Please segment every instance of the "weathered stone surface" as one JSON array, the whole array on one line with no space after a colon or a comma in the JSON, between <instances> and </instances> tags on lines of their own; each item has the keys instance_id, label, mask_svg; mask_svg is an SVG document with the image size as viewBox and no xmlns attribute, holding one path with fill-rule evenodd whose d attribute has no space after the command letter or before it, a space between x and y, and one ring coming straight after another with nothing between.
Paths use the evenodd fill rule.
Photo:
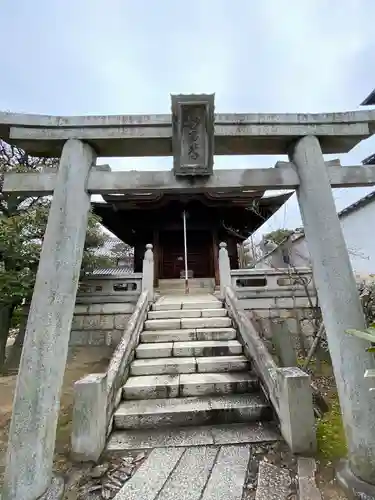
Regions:
<instances>
[{"instance_id":1,"label":"weathered stone surface","mask_svg":"<svg viewBox=\"0 0 375 500\"><path fill-rule=\"evenodd\" d=\"M209 327L211 328L206 328L202 329L198 328L196 330L196 340L232 340L236 339L236 330L233 328L213 328Z\"/></svg>"},{"instance_id":2,"label":"weathered stone surface","mask_svg":"<svg viewBox=\"0 0 375 500\"><path fill-rule=\"evenodd\" d=\"M120 341L112 357L107 370L107 415L109 419L118 403L117 398L130 370L130 363L134 358L134 351L139 339L139 334L148 310L148 293L143 291L138 300L133 313L129 319Z\"/></svg>"},{"instance_id":3,"label":"weathered stone surface","mask_svg":"<svg viewBox=\"0 0 375 500\"><path fill-rule=\"evenodd\" d=\"M228 253L227 249L227 245L224 241L220 243L219 258L219 264L220 286L220 297L224 299L225 293L225 288L231 285L231 277L230 262Z\"/></svg>"},{"instance_id":4,"label":"weathered stone surface","mask_svg":"<svg viewBox=\"0 0 375 500\"><path fill-rule=\"evenodd\" d=\"M181 325L180 323L180 319L156 319L154 320L149 320L145 321L145 330L165 330L169 329L174 330L179 329Z\"/></svg>"},{"instance_id":5,"label":"weathered stone surface","mask_svg":"<svg viewBox=\"0 0 375 500\"><path fill-rule=\"evenodd\" d=\"M73 415L72 438L72 454L74 459L80 461L97 461L103 450L105 445L107 425L106 413L107 405L107 374L91 374L74 383L74 400Z\"/></svg>"},{"instance_id":6,"label":"weathered stone surface","mask_svg":"<svg viewBox=\"0 0 375 500\"><path fill-rule=\"evenodd\" d=\"M210 425L188 427L184 426L178 427L169 427L152 429L119 431L114 432L109 439L106 450L109 452L114 452L128 450L148 449L157 447L180 446L190 446L224 444L251 443L272 442L282 439L275 428L265 422L262 426L249 422L245 424L232 424Z\"/></svg>"},{"instance_id":7,"label":"weathered stone surface","mask_svg":"<svg viewBox=\"0 0 375 500\"><path fill-rule=\"evenodd\" d=\"M196 340L196 334L195 329L181 329L177 330L155 331L148 330L144 331L141 335L141 341L145 343L164 342L183 341Z\"/></svg>"},{"instance_id":8,"label":"weathered stone surface","mask_svg":"<svg viewBox=\"0 0 375 500\"><path fill-rule=\"evenodd\" d=\"M147 460L141 466L136 473L125 485L116 496L116 500L154 500L161 489L184 452L184 448L165 448L163 449L157 449L153 450Z\"/></svg>"},{"instance_id":9,"label":"weathered stone surface","mask_svg":"<svg viewBox=\"0 0 375 500\"><path fill-rule=\"evenodd\" d=\"M97 314L98 315L88 315L84 316L83 323L83 328L86 330L100 329L101 321L101 315ZM113 324L112 327L113 329Z\"/></svg>"},{"instance_id":10,"label":"weathered stone surface","mask_svg":"<svg viewBox=\"0 0 375 500\"><path fill-rule=\"evenodd\" d=\"M279 414L281 430L286 441L290 447L293 453L313 453L316 449L316 440L315 421L312 400L311 380L308 375L298 368L281 368L277 370L279 385Z\"/></svg>"},{"instance_id":11,"label":"weathered stone surface","mask_svg":"<svg viewBox=\"0 0 375 500\"><path fill-rule=\"evenodd\" d=\"M226 290L226 302L229 313L237 327L245 347L245 351L251 359L255 371L260 378L279 417L283 436L294 453L310 453L315 449L316 441L311 391L309 376L297 368L278 368L259 335L252 322L240 307L233 290L229 286Z\"/></svg>"},{"instance_id":12,"label":"weathered stone surface","mask_svg":"<svg viewBox=\"0 0 375 500\"><path fill-rule=\"evenodd\" d=\"M102 314L101 316L100 314L100 329L105 330L111 330L115 328L116 328L115 323L115 316L113 315Z\"/></svg>"},{"instance_id":13,"label":"weathered stone surface","mask_svg":"<svg viewBox=\"0 0 375 500\"><path fill-rule=\"evenodd\" d=\"M179 309L175 310L171 309L173 310L151 311L148 314L148 319L165 319L188 318L198 318L202 316L202 311L193 309L185 310Z\"/></svg>"},{"instance_id":14,"label":"weathered stone surface","mask_svg":"<svg viewBox=\"0 0 375 500\"><path fill-rule=\"evenodd\" d=\"M167 342L169 343L141 344L136 348L136 358L162 358L172 356L172 352L173 344L172 342Z\"/></svg>"},{"instance_id":15,"label":"weathered stone surface","mask_svg":"<svg viewBox=\"0 0 375 500\"><path fill-rule=\"evenodd\" d=\"M152 244L146 244L146 250L144 256L142 270L142 291L147 291L148 295L149 301L153 301L154 297L154 259L152 250L153 246Z\"/></svg>"},{"instance_id":16,"label":"weathered stone surface","mask_svg":"<svg viewBox=\"0 0 375 500\"><path fill-rule=\"evenodd\" d=\"M106 340L106 345L116 347L120 342L125 331L121 330L113 330L111 331L107 331L105 336Z\"/></svg>"},{"instance_id":17,"label":"weathered stone surface","mask_svg":"<svg viewBox=\"0 0 375 500\"><path fill-rule=\"evenodd\" d=\"M239 422L250 422L261 419L268 419L270 415L268 406L258 394L244 395L231 395L221 396L176 398L133 401L122 402L114 415L116 429L130 429L153 428L160 426L177 426L202 425L206 423L213 423L224 422L228 423Z\"/></svg>"},{"instance_id":18,"label":"weathered stone surface","mask_svg":"<svg viewBox=\"0 0 375 500\"><path fill-rule=\"evenodd\" d=\"M242 346L237 340L230 340L228 341L202 341L180 342L175 342L173 345L173 355L185 357L188 356L213 356L242 354Z\"/></svg>"},{"instance_id":19,"label":"weathered stone surface","mask_svg":"<svg viewBox=\"0 0 375 500\"><path fill-rule=\"evenodd\" d=\"M82 331L71 331L70 334L69 345L72 346L77 346L88 345L89 343L90 335L89 337L89 332L86 330Z\"/></svg>"},{"instance_id":20,"label":"weathered stone surface","mask_svg":"<svg viewBox=\"0 0 375 500\"><path fill-rule=\"evenodd\" d=\"M366 326L362 308L350 260L337 213L320 143L316 137L309 136L300 139L295 145L291 155L292 160L296 167L300 182L297 194L306 237L311 257L314 279L317 289L338 391L348 447L348 456L351 468L354 474L370 483L374 483L375 457L375 399L368 396L369 383L363 377L365 370L375 368L374 356L365 350L367 342L350 335L342 334L349 329L363 330Z\"/></svg>"},{"instance_id":21,"label":"weathered stone surface","mask_svg":"<svg viewBox=\"0 0 375 500\"><path fill-rule=\"evenodd\" d=\"M76 314L73 316L71 329L74 330L83 330L84 326L84 316L82 315L76 315Z\"/></svg>"},{"instance_id":22,"label":"weathered stone surface","mask_svg":"<svg viewBox=\"0 0 375 500\"><path fill-rule=\"evenodd\" d=\"M199 296L195 295L194 297L194 301L186 302L182 303L182 309L199 309L203 310L204 309L222 309L223 305L220 301L213 297L213 300L209 300L205 295L204 300L205 301L198 301L197 297Z\"/></svg>"},{"instance_id":23,"label":"weathered stone surface","mask_svg":"<svg viewBox=\"0 0 375 500\"><path fill-rule=\"evenodd\" d=\"M291 489L290 491L291 480L289 471L277 467L267 462L262 461L259 465L258 478L258 483L255 500L289 500Z\"/></svg>"},{"instance_id":24,"label":"weathered stone surface","mask_svg":"<svg viewBox=\"0 0 375 500\"><path fill-rule=\"evenodd\" d=\"M53 474L51 483L48 488L46 492L41 496L39 500L62 500L64 495L65 485L64 478L60 476L54 475Z\"/></svg>"},{"instance_id":25,"label":"weathered stone surface","mask_svg":"<svg viewBox=\"0 0 375 500\"><path fill-rule=\"evenodd\" d=\"M129 400L151 399L168 398L174 398L179 396L179 375L148 375L146 376L130 376L123 388L123 393L124 399Z\"/></svg>"},{"instance_id":26,"label":"weathered stone surface","mask_svg":"<svg viewBox=\"0 0 375 500\"><path fill-rule=\"evenodd\" d=\"M226 309L222 308L221 309L217 308L215 309L203 309L201 312L201 316L204 317L223 317L227 316L227 312Z\"/></svg>"},{"instance_id":27,"label":"weathered stone surface","mask_svg":"<svg viewBox=\"0 0 375 500\"><path fill-rule=\"evenodd\" d=\"M194 357L178 358L171 358L147 359L138 359L133 361L131 365L131 373L133 376L148 375L175 374L184 373L194 373L196 370L196 361Z\"/></svg>"},{"instance_id":28,"label":"weathered stone surface","mask_svg":"<svg viewBox=\"0 0 375 500\"><path fill-rule=\"evenodd\" d=\"M130 315L134 310L134 304L130 303L95 303L91 304L76 304L75 310L75 314L86 314L86 310L88 314L109 314Z\"/></svg>"},{"instance_id":29,"label":"weathered stone surface","mask_svg":"<svg viewBox=\"0 0 375 500\"><path fill-rule=\"evenodd\" d=\"M299 494L300 500L322 500L321 494L318 488L315 481L316 463L314 458L307 458L299 457L298 460L298 474Z\"/></svg>"},{"instance_id":30,"label":"weathered stone surface","mask_svg":"<svg viewBox=\"0 0 375 500\"><path fill-rule=\"evenodd\" d=\"M114 328L117 329L124 329L130 316L129 314L115 314L114 317Z\"/></svg>"},{"instance_id":31,"label":"weathered stone surface","mask_svg":"<svg viewBox=\"0 0 375 500\"><path fill-rule=\"evenodd\" d=\"M58 182L55 189L46 228L28 321L16 388L9 437L7 461L2 500L34 500L43 494L51 482L55 437L59 407L59 398L66 362L72 320L74 309L90 204L90 194L86 191L88 174L96 156L91 147L73 139L66 142L61 158L57 175Z\"/></svg>"},{"instance_id":32,"label":"weathered stone surface","mask_svg":"<svg viewBox=\"0 0 375 500\"><path fill-rule=\"evenodd\" d=\"M350 499L359 500L375 500L375 485L364 481L358 477L354 475L350 467L348 460L341 460L336 469L336 474L337 480L339 484L343 489Z\"/></svg>"},{"instance_id":33,"label":"weathered stone surface","mask_svg":"<svg viewBox=\"0 0 375 500\"><path fill-rule=\"evenodd\" d=\"M178 310L182 308L182 304L181 302L171 303L172 302L165 303L161 302L157 302L152 305L152 310L155 311L177 310Z\"/></svg>"},{"instance_id":34,"label":"weathered stone surface","mask_svg":"<svg viewBox=\"0 0 375 500\"><path fill-rule=\"evenodd\" d=\"M258 389L258 379L246 372L238 373L208 373L182 374L179 381L180 385L180 397L209 395L218 394L224 394L247 393Z\"/></svg>"},{"instance_id":35,"label":"weathered stone surface","mask_svg":"<svg viewBox=\"0 0 375 500\"><path fill-rule=\"evenodd\" d=\"M202 373L205 372L209 373L220 372L225 372L242 371L250 368L250 364L246 357L242 355L233 356L203 357L196 357L197 371Z\"/></svg>"},{"instance_id":36,"label":"weathered stone surface","mask_svg":"<svg viewBox=\"0 0 375 500\"><path fill-rule=\"evenodd\" d=\"M160 492L158 500L175 500L179 498L183 498L183 500L200 500L201 496L212 470L216 456L219 451L217 447L207 447L195 447L186 449L180 461L163 487L162 491Z\"/></svg>"},{"instance_id":37,"label":"weathered stone surface","mask_svg":"<svg viewBox=\"0 0 375 500\"><path fill-rule=\"evenodd\" d=\"M231 319L227 317L209 317L205 318L185 318L181 319L181 328L214 328L218 327L225 328L231 327Z\"/></svg>"},{"instance_id":38,"label":"weathered stone surface","mask_svg":"<svg viewBox=\"0 0 375 500\"><path fill-rule=\"evenodd\" d=\"M280 440L281 437L275 426L267 422L253 424L249 422L245 424L237 424L217 425L210 428L215 444L225 444L248 443L252 443L271 442Z\"/></svg>"},{"instance_id":39,"label":"weathered stone surface","mask_svg":"<svg viewBox=\"0 0 375 500\"><path fill-rule=\"evenodd\" d=\"M203 494L202 500L241 500L248 467L248 463L250 458L250 446L245 445L243 446L223 446L220 450L214 467Z\"/></svg>"},{"instance_id":40,"label":"weathered stone surface","mask_svg":"<svg viewBox=\"0 0 375 500\"><path fill-rule=\"evenodd\" d=\"M106 345L107 343L107 332L105 331L98 330L96 331L87 331L88 343L90 345L97 346L102 345Z\"/></svg>"}]
</instances>

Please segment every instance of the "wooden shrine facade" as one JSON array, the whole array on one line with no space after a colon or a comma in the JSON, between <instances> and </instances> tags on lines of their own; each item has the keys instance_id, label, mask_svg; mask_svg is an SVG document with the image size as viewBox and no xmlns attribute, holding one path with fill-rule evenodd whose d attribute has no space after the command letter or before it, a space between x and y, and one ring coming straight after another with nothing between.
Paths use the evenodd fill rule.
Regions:
<instances>
[{"instance_id":1,"label":"wooden shrine facade","mask_svg":"<svg viewBox=\"0 0 375 500\"><path fill-rule=\"evenodd\" d=\"M134 272L141 272L145 245L151 242L154 248L155 272L155 282L159 279L177 279L183 277L185 268L184 251L183 218L182 213L186 211L187 227L187 263L190 277L197 278L215 277L217 284L219 280L218 271L218 248L220 241L226 241L232 269L238 268L238 258L237 245L242 242L259 227L289 198L289 194L262 198L264 192L248 191L241 193L221 193L167 194L132 194L121 196L104 196L105 202L93 202L94 210L102 219L102 223L121 240L134 247Z\"/></svg>"}]
</instances>

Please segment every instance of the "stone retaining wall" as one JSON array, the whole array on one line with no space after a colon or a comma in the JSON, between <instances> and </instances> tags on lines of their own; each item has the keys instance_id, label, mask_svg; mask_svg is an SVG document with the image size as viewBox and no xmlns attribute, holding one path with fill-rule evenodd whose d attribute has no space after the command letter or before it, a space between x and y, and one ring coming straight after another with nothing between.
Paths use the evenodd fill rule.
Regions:
<instances>
[{"instance_id":1,"label":"stone retaining wall","mask_svg":"<svg viewBox=\"0 0 375 500\"><path fill-rule=\"evenodd\" d=\"M129 303L102 303L100 304L77 304L76 306L71 328L70 345L77 346L92 345L99 346L97 345L117 346L123 334L129 318L134 310L135 304Z\"/></svg>"},{"instance_id":2,"label":"stone retaining wall","mask_svg":"<svg viewBox=\"0 0 375 500\"><path fill-rule=\"evenodd\" d=\"M306 349L310 346L313 338L314 330L314 320L316 316L320 317L316 291L312 278L311 269L300 268L295 270L255 269L244 269L231 271L232 284L241 308L258 323L259 331L263 338L270 341L273 335L273 323L285 322L288 329L291 334L292 341L296 349L301 348L301 338Z\"/></svg>"}]
</instances>

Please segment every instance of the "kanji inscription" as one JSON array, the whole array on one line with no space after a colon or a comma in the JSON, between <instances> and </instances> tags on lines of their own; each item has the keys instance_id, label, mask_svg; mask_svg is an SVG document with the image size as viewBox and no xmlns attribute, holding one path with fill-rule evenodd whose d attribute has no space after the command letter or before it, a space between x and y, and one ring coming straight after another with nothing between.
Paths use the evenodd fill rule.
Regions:
<instances>
[{"instance_id":1,"label":"kanji inscription","mask_svg":"<svg viewBox=\"0 0 375 500\"><path fill-rule=\"evenodd\" d=\"M185 175L189 176L200 175L209 175L212 173L213 161L214 119L214 103L213 96L206 96L189 95L187 96L172 96L173 136L173 141L174 169L175 175Z\"/></svg>"}]
</instances>

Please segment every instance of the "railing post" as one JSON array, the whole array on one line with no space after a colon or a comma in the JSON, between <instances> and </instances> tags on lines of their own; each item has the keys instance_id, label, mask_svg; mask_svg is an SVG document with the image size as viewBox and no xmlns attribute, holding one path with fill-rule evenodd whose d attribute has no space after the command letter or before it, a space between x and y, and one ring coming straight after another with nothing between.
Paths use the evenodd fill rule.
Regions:
<instances>
[{"instance_id":1,"label":"railing post","mask_svg":"<svg viewBox=\"0 0 375 500\"><path fill-rule=\"evenodd\" d=\"M227 245L224 241L219 244L220 249L219 252L219 267L220 289L220 295L223 299L225 295L225 288L231 285L230 262L228 253L227 249Z\"/></svg>"},{"instance_id":2,"label":"railing post","mask_svg":"<svg viewBox=\"0 0 375 500\"><path fill-rule=\"evenodd\" d=\"M148 295L149 301L152 301L154 297L154 260L152 248L153 248L153 244L147 244L143 262L142 288L142 291L147 291Z\"/></svg>"}]
</instances>

